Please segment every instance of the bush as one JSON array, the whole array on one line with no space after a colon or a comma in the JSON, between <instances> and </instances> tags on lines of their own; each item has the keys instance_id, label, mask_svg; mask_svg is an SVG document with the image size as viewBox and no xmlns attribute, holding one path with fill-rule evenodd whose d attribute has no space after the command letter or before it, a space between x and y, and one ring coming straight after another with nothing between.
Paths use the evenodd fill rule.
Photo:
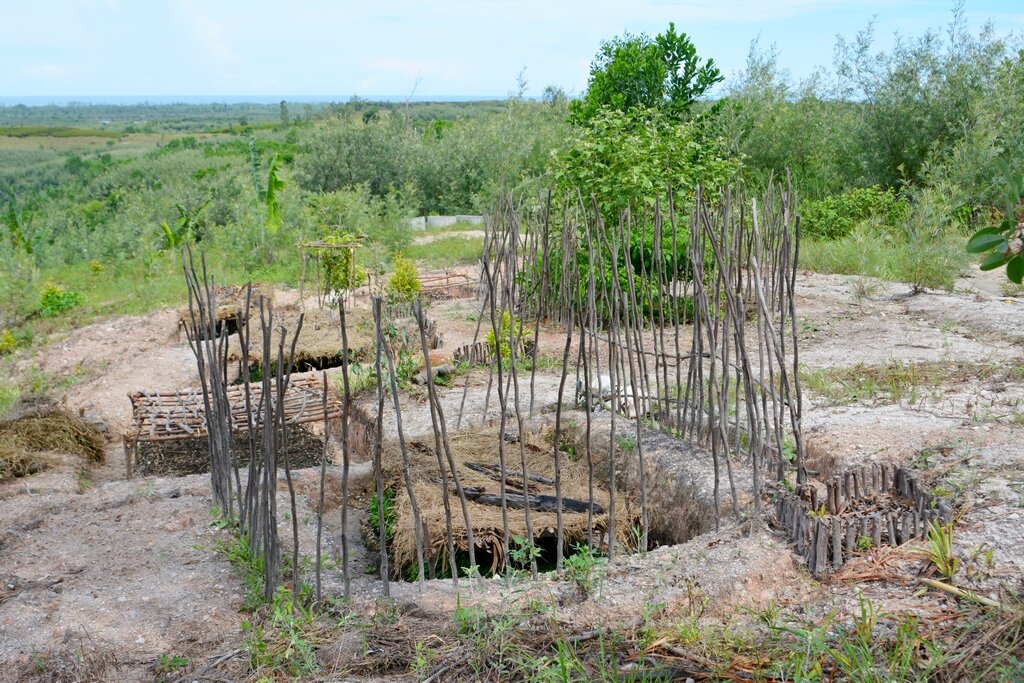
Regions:
<instances>
[{"instance_id":1,"label":"bush","mask_svg":"<svg viewBox=\"0 0 1024 683\"><path fill-rule=\"evenodd\" d=\"M801 245L800 266L816 272L867 276L907 283L916 290L927 289L951 290L968 260L962 248L963 239L957 230L950 228L934 233L915 233L903 230L892 231L866 220L857 226L848 235L840 239L828 240L809 239Z\"/></svg>"},{"instance_id":2,"label":"bush","mask_svg":"<svg viewBox=\"0 0 1024 683\"><path fill-rule=\"evenodd\" d=\"M828 239L840 239L848 236L857 224L868 219L875 219L888 226L896 227L901 225L909 216L909 205L904 199L897 197L892 189L885 190L876 187L856 188L821 200L805 202L799 208L802 233L807 236Z\"/></svg>"},{"instance_id":3,"label":"bush","mask_svg":"<svg viewBox=\"0 0 1024 683\"><path fill-rule=\"evenodd\" d=\"M45 284L41 295L40 312L44 317L54 317L67 312L81 304L84 297L78 292L67 290L58 284L51 281Z\"/></svg>"},{"instance_id":4,"label":"bush","mask_svg":"<svg viewBox=\"0 0 1024 683\"><path fill-rule=\"evenodd\" d=\"M419 280L418 271L414 263L396 253L394 260L395 269L387 284L387 295L393 301L411 301L419 294L421 286Z\"/></svg>"},{"instance_id":5,"label":"bush","mask_svg":"<svg viewBox=\"0 0 1024 683\"><path fill-rule=\"evenodd\" d=\"M489 330L486 336L486 343L488 350L491 354L495 353L496 349L500 348L500 356L503 361L511 358L510 337L510 333L514 338L517 345L517 350L522 349L523 335L523 328L521 320L515 320L513 329L513 320L509 311L504 311L499 326L498 336L500 337L500 344L496 343L495 333L493 328Z\"/></svg>"},{"instance_id":6,"label":"bush","mask_svg":"<svg viewBox=\"0 0 1024 683\"><path fill-rule=\"evenodd\" d=\"M14 352L18 346L18 340L10 330L5 329L0 335L0 356L8 355Z\"/></svg>"}]
</instances>

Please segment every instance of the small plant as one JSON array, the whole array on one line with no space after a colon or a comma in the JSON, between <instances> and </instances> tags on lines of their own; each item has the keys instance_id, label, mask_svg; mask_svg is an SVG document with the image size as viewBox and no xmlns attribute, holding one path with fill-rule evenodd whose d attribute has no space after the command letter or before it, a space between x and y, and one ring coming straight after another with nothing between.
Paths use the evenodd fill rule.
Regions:
<instances>
[{"instance_id":1,"label":"small plant","mask_svg":"<svg viewBox=\"0 0 1024 683\"><path fill-rule=\"evenodd\" d=\"M83 297L80 293L65 289L60 285L52 281L45 283L42 291L39 312L45 317L55 317L73 309L82 303Z\"/></svg>"},{"instance_id":2,"label":"small plant","mask_svg":"<svg viewBox=\"0 0 1024 683\"><path fill-rule=\"evenodd\" d=\"M170 673L175 670L187 667L190 663L189 658L184 656L164 653L160 655L154 668L157 673Z\"/></svg>"},{"instance_id":3,"label":"small plant","mask_svg":"<svg viewBox=\"0 0 1024 683\"><path fill-rule=\"evenodd\" d=\"M418 271L415 265L412 261L405 258L400 254L396 254L394 258L394 272L388 281L386 290L390 300L398 302L405 302L413 300L419 293L421 288Z\"/></svg>"},{"instance_id":4,"label":"small plant","mask_svg":"<svg viewBox=\"0 0 1024 683\"><path fill-rule=\"evenodd\" d=\"M873 539L867 535L861 535L857 541L857 550L863 552L869 550L874 547Z\"/></svg>"},{"instance_id":5,"label":"small plant","mask_svg":"<svg viewBox=\"0 0 1024 683\"><path fill-rule=\"evenodd\" d=\"M952 522L944 525L933 521L928 530L928 545L927 552L929 560L944 580L952 582L955 576L959 563L952 546L953 536L953 527Z\"/></svg>"},{"instance_id":6,"label":"small plant","mask_svg":"<svg viewBox=\"0 0 1024 683\"><path fill-rule=\"evenodd\" d=\"M496 338L494 329L489 330L486 336L486 343L489 353L494 354L499 347L502 360L511 358L510 336L514 339L518 350L522 348L524 336L522 320L513 320L510 311L504 311L500 322L497 336L500 340L500 344L496 342Z\"/></svg>"},{"instance_id":7,"label":"small plant","mask_svg":"<svg viewBox=\"0 0 1024 683\"><path fill-rule=\"evenodd\" d=\"M371 528L375 531L379 529L380 519L380 509L383 508L385 534L388 539L393 538L397 519L397 513L395 501L395 492L391 489L384 489L382 505L379 505L377 495L375 492L372 498L368 510L368 522Z\"/></svg>"},{"instance_id":8,"label":"small plant","mask_svg":"<svg viewBox=\"0 0 1024 683\"><path fill-rule=\"evenodd\" d=\"M584 592L589 593L595 588L603 577L604 571L605 558L597 554L589 545L578 544L574 546L574 552L565 558L566 577L576 583Z\"/></svg>"},{"instance_id":9,"label":"small plant","mask_svg":"<svg viewBox=\"0 0 1024 683\"><path fill-rule=\"evenodd\" d=\"M539 557L541 551L539 547L524 536L512 536L509 552L509 558L512 564L519 568L524 568L528 566Z\"/></svg>"},{"instance_id":10,"label":"small plant","mask_svg":"<svg viewBox=\"0 0 1024 683\"><path fill-rule=\"evenodd\" d=\"M625 452L630 452L636 448L636 440L633 435L623 434L616 435L616 441L620 449Z\"/></svg>"},{"instance_id":11,"label":"small plant","mask_svg":"<svg viewBox=\"0 0 1024 683\"><path fill-rule=\"evenodd\" d=\"M472 606L464 607L461 603L461 595L458 595L454 617L457 633L461 636L472 636L481 630L486 620L486 615L481 607L477 606Z\"/></svg>"},{"instance_id":12,"label":"small plant","mask_svg":"<svg viewBox=\"0 0 1024 683\"><path fill-rule=\"evenodd\" d=\"M18 348L18 341L14 334L9 329L4 329L0 334L0 356L10 355Z\"/></svg>"},{"instance_id":13,"label":"small plant","mask_svg":"<svg viewBox=\"0 0 1024 683\"><path fill-rule=\"evenodd\" d=\"M412 661L410 664L410 669L417 677L421 678L425 677L430 668L438 657L438 653L421 641L417 641L415 645L415 653Z\"/></svg>"}]
</instances>

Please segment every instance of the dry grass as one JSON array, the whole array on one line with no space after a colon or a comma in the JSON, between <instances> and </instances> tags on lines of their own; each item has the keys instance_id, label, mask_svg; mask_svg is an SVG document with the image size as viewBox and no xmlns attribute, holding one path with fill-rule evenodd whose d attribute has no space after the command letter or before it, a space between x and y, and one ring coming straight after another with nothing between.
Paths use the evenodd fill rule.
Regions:
<instances>
[{"instance_id":1,"label":"dry grass","mask_svg":"<svg viewBox=\"0 0 1024 683\"><path fill-rule=\"evenodd\" d=\"M25 476L45 469L50 463L46 454L55 452L78 455L91 462L101 463L104 458L104 441L101 434L93 427L79 418L63 410L50 407L15 409L13 416L0 423L0 481L15 477Z\"/></svg>"},{"instance_id":2,"label":"dry grass","mask_svg":"<svg viewBox=\"0 0 1024 683\"><path fill-rule=\"evenodd\" d=\"M425 545L431 556L446 561L447 549L445 515L436 455L431 441L408 443L413 484L423 523L427 525L429 537ZM500 481L467 467L467 463L497 465L499 461L498 447L500 435L496 427L486 427L481 429L450 434L450 446L463 487L483 488L487 494L500 494ZM393 563L396 571L415 562L415 543L411 507L401 472L401 457L397 444L387 444L384 465L387 486L396 492L396 522L392 547ZM479 567L482 572L499 570L504 566L503 547L503 527L501 507L483 504L470 500L467 505L477 551L489 553L493 564ZM553 449L546 434L526 434L524 444L527 472L553 480L555 475ZM584 462L571 460L568 454L563 454L561 477L563 497L584 501L589 499L587 467ZM623 494L617 498L616 539L630 540L632 527L639 515L639 508ZM587 542L588 513L564 510L563 514L564 536L567 545ZM464 518L450 472L448 476L453 535L458 550L469 551ZM522 491L512 487L521 480L519 443L505 442L505 458L509 493ZM595 482L594 501L606 510L593 516L594 538L600 540L608 527L609 492ZM556 513L531 510L531 523L534 538L554 537L557 523ZM524 510L509 508L508 513L510 536L528 536ZM556 495L553 485L529 481L530 495Z\"/></svg>"},{"instance_id":3,"label":"dry grass","mask_svg":"<svg viewBox=\"0 0 1024 683\"><path fill-rule=\"evenodd\" d=\"M943 386L978 381L996 383L1017 381L1021 372L1020 368L989 363L949 362L911 362L880 365L868 365L861 363L848 367L804 370L801 377L804 387L820 397L829 405L844 405L866 400L875 405L912 403L940 391Z\"/></svg>"}]
</instances>

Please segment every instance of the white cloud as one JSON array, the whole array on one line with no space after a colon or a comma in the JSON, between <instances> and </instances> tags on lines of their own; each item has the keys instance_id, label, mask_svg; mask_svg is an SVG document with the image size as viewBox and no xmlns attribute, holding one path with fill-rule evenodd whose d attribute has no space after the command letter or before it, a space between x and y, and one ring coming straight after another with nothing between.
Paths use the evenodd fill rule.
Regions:
<instances>
[{"instance_id":1,"label":"white cloud","mask_svg":"<svg viewBox=\"0 0 1024 683\"><path fill-rule=\"evenodd\" d=\"M227 45L224 39L224 25L204 14L192 12L190 17L193 39L198 43L212 56L227 62L242 62L241 56Z\"/></svg>"},{"instance_id":2,"label":"white cloud","mask_svg":"<svg viewBox=\"0 0 1024 683\"><path fill-rule=\"evenodd\" d=\"M412 78L433 77L445 80L457 80L465 77L465 72L461 67L450 63L432 60L412 59L397 57L373 57L362 60L362 65L372 71Z\"/></svg>"},{"instance_id":3,"label":"white cloud","mask_svg":"<svg viewBox=\"0 0 1024 683\"><path fill-rule=\"evenodd\" d=\"M27 64L18 70L18 75L23 78L29 79L46 80L54 80L62 78L68 74L68 70L62 65L50 63Z\"/></svg>"}]
</instances>

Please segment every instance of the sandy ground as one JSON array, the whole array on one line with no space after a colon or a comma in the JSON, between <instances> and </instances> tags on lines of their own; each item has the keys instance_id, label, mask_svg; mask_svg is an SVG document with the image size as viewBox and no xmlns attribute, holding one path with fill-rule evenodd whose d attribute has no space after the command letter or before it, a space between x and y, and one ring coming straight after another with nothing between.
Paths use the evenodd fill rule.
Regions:
<instances>
[{"instance_id":1,"label":"sandy ground","mask_svg":"<svg viewBox=\"0 0 1024 683\"><path fill-rule=\"evenodd\" d=\"M23 361L57 376L77 376L60 397L69 407L98 416L107 423L112 442L107 463L83 474L74 462L0 486L0 667L4 680L34 680L46 666L86 667L109 672L99 680L153 680L152 664L164 653L184 654L197 662L237 650L241 641L243 586L225 557L213 549L231 536L212 525L207 477L125 479L118 436L130 422L129 391L183 387L195 382L194 360L186 342L177 339L175 310L158 312L100 322L72 332ZM837 405L808 393L804 421L808 446L839 468L875 459L918 465L929 484L949 491L964 512L957 525L956 548L966 558L992 550L986 585L1019 580L1024 570L1024 395L1019 375L979 378L967 374L897 404L864 398ZM513 586L494 579L456 589L446 581L391 586L396 603L449 619L456 600L502 609L534 599L551 600L565 628L580 631L607 623L635 624L645 604L664 603L666 610L690 611L697 593L708 616L734 614L737 607L777 604L813 614L853 611L859 589L909 610L939 599L913 595L913 587L813 582L781 538L763 524L730 527L609 567L600 590L583 599L552 578ZM1024 364L1024 302L1002 296L997 274L976 274L953 293L925 293L901 299L906 287L880 282L866 288L859 278L802 274L797 286L801 363L809 370L908 362ZM353 553L355 610L372 611L382 593L373 555L363 546L359 531L361 512L352 512L346 533ZM445 351L472 341L480 305L471 299L434 303L430 315L444 322ZM297 474L303 553L313 546L317 472ZM476 372L466 395L464 420L499 418L496 391L487 399L486 373ZM431 429L423 390L401 397L406 435L424 435ZM338 467L330 467L325 554L339 555ZM535 397L538 409L555 401L560 376L550 369L537 375ZM363 463L353 470L354 505L364 510L369 498L369 467ZM463 402L463 382L442 391L445 414L453 426ZM556 327L541 331L541 354L559 358L564 337ZM324 577L329 594L342 590L337 570ZM290 540L290 525L282 524L282 537ZM385 419L389 435L394 433L394 419ZM520 384L525 403L530 389Z\"/></svg>"}]
</instances>

